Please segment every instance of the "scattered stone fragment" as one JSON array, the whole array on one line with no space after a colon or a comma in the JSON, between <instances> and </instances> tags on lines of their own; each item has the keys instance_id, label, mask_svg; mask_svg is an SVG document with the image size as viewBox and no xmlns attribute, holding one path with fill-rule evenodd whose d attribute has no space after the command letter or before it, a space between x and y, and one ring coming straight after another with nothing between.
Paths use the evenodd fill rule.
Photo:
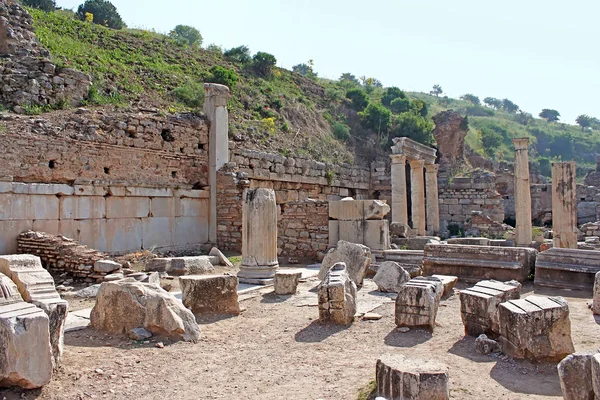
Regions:
<instances>
[{"instance_id":1,"label":"scattered stone fragment","mask_svg":"<svg viewBox=\"0 0 600 400\"><path fill-rule=\"evenodd\" d=\"M209 252L209 256L213 257L217 257L220 261L219 265L224 265L228 267L233 268L234 266L232 262L226 257L224 255L217 247L213 247Z\"/></svg>"},{"instance_id":2,"label":"scattered stone fragment","mask_svg":"<svg viewBox=\"0 0 600 400\"><path fill-rule=\"evenodd\" d=\"M474 286L460 292L461 312L461 316L465 330L465 334L471 336L477 336L484 334L492 338L498 338L500 334L500 320L498 307L501 303L511 300L520 298L521 284L515 281L509 281L504 283L492 280L480 281Z\"/></svg>"},{"instance_id":3,"label":"scattered stone fragment","mask_svg":"<svg viewBox=\"0 0 600 400\"><path fill-rule=\"evenodd\" d=\"M106 282L114 281L118 280L126 278L125 277L123 273L117 273L113 274L105 275L104 280Z\"/></svg>"},{"instance_id":4,"label":"scattered stone fragment","mask_svg":"<svg viewBox=\"0 0 600 400\"><path fill-rule=\"evenodd\" d=\"M200 330L192 313L181 304L175 297L155 285L138 282L130 277L120 281L103 283L98 292L96 303L91 313L91 325L96 329L115 334L125 334L134 328L143 327L155 335L166 336L187 341L197 341L200 337Z\"/></svg>"},{"instance_id":5,"label":"scattered stone fragment","mask_svg":"<svg viewBox=\"0 0 600 400\"><path fill-rule=\"evenodd\" d=\"M500 324L502 349L504 353L515 358L525 358L537 361L554 361L559 360L574 352L569 315L569 309L567 301L561 297L552 297L530 296L524 299L510 300L499 305Z\"/></svg>"},{"instance_id":6,"label":"scattered stone fragment","mask_svg":"<svg viewBox=\"0 0 600 400\"><path fill-rule=\"evenodd\" d=\"M369 312L371 313L366 313L364 314L362 319L365 320L371 320L375 321L376 320L380 320L382 317L382 315L377 313Z\"/></svg>"},{"instance_id":7,"label":"scattered stone fragment","mask_svg":"<svg viewBox=\"0 0 600 400\"><path fill-rule=\"evenodd\" d=\"M0 273L0 344L0 386L17 386L28 389L40 388L51 381L53 366L53 355L50 341L49 318L43 310L32 304L24 302L15 284L6 276Z\"/></svg>"},{"instance_id":8,"label":"scattered stone fragment","mask_svg":"<svg viewBox=\"0 0 600 400\"><path fill-rule=\"evenodd\" d=\"M118 263L111 260L99 260L94 263L94 272L103 273L107 273L107 274L120 270L122 266Z\"/></svg>"},{"instance_id":9,"label":"scattered stone fragment","mask_svg":"<svg viewBox=\"0 0 600 400\"><path fill-rule=\"evenodd\" d=\"M137 328L132 328L127 334L130 339L135 340L143 340L151 338L153 336L152 333L143 328L139 327Z\"/></svg>"},{"instance_id":10,"label":"scattered stone fragment","mask_svg":"<svg viewBox=\"0 0 600 400\"><path fill-rule=\"evenodd\" d=\"M415 278L408 282L400 288L396 299L395 314L395 322L398 327L427 327L432 330L435 328L435 321L443 287L440 280L431 281L419 280Z\"/></svg>"},{"instance_id":11,"label":"scattered stone fragment","mask_svg":"<svg viewBox=\"0 0 600 400\"><path fill-rule=\"evenodd\" d=\"M410 328L406 327L400 327L396 329L398 330L397 331L401 332L402 333L406 333L410 331Z\"/></svg>"},{"instance_id":12,"label":"scattered stone fragment","mask_svg":"<svg viewBox=\"0 0 600 400\"><path fill-rule=\"evenodd\" d=\"M596 400L594 392L592 369L592 360L595 353L574 353L563 359L557 366L563 398L566 400Z\"/></svg>"},{"instance_id":13,"label":"scattered stone fragment","mask_svg":"<svg viewBox=\"0 0 600 400\"><path fill-rule=\"evenodd\" d=\"M155 347L160 348L161 348L161 349L165 347L163 342L159 342L155 344Z\"/></svg>"},{"instance_id":14,"label":"scattered stone fragment","mask_svg":"<svg viewBox=\"0 0 600 400\"><path fill-rule=\"evenodd\" d=\"M398 292L401 286L410 280L410 274L396 262L392 261L386 261L381 263L373 279L377 285L380 292Z\"/></svg>"},{"instance_id":15,"label":"scattered stone fragment","mask_svg":"<svg viewBox=\"0 0 600 400\"><path fill-rule=\"evenodd\" d=\"M226 314L239 315L240 311L237 292L238 284L238 278L233 275L226 274L224 275L201 275L183 276L178 279L181 287L183 304L195 315Z\"/></svg>"},{"instance_id":16,"label":"scattered stone fragment","mask_svg":"<svg viewBox=\"0 0 600 400\"><path fill-rule=\"evenodd\" d=\"M369 248L363 245L343 241L339 241L336 246L328 251L323 260L321 268L319 272L319 279L323 280L331 267L337 263L344 263L346 266L346 270L350 278L357 285L361 285L365 274L371 262L371 252Z\"/></svg>"},{"instance_id":17,"label":"scattered stone fragment","mask_svg":"<svg viewBox=\"0 0 600 400\"><path fill-rule=\"evenodd\" d=\"M458 281L458 277L454 276L446 275L432 275L433 279L434 278L440 279L443 285L444 289L442 297L445 298L445 297L449 297L453 292L453 290Z\"/></svg>"},{"instance_id":18,"label":"scattered stone fragment","mask_svg":"<svg viewBox=\"0 0 600 400\"><path fill-rule=\"evenodd\" d=\"M449 400L448 369L445 365L430 359L427 360L408 357L401 354L386 354L377 359L376 370L376 386L377 394L387 399L426 400Z\"/></svg>"},{"instance_id":19,"label":"scattered stone fragment","mask_svg":"<svg viewBox=\"0 0 600 400\"><path fill-rule=\"evenodd\" d=\"M318 287L319 320L325 323L329 322L334 324L347 325L353 322L356 311L356 285L347 272L346 266L342 261L332 266Z\"/></svg>"},{"instance_id":20,"label":"scattered stone fragment","mask_svg":"<svg viewBox=\"0 0 600 400\"><path fill-rule=\"evenodd\" d=\"M296 293L298 284L300 279L302 275L302 271L290 270L279 270L275 272L274 283L274 290L275 294L280 295L287 295Z\"/></svg>"},{"instance_id":21,"label":"scattered stone fragment","mask_svg":"<svg viewBox=\"0 0 600 400\"><path fill-rule=\"evenodd\" d=\"M101 284L95 284L83 289L79 290L76 294L77 297L84 298L93 298L97 296L98 291L100 288Z\"/></svg>"},{"instance_id":22,"label":"scattered stone fragment","mask_svg":"<svg viewBox=\"0 0 600 400\"><path fill-rule=\"evenodd\" d=\"M492 353L501 353L501 348L500 344L496 341L488 338L486 334L481 334L475 341L476 350L478 353L486 355Z\"/></svg>"}]
</instances>

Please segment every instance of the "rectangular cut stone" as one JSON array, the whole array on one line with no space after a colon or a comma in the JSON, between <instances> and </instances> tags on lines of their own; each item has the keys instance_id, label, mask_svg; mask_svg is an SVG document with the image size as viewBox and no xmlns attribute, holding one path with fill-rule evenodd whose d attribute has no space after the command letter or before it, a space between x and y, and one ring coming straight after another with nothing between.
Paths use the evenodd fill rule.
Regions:
<instances>
[{"instance_id":1,"label":"rectangular cut stone","mask_svg":"<svg viewBox=\"0 0 600 400\"><path fill-rule=\"evenodd\" d=\"M172 197L173 198L158 197L151 199L151 211L152 217L176 217L182 215L181 208L181 203L180 198Z\"/></svg>"},{"instance_id":2,"label":"rectangular cut stone","mask_svg":"<svg viewBox=\"0 0 600 400\"><path fill-rule=\"evenodd\" d=\"M318 287L318 296L319 318L320 322L344 325L352 324L356 311L356 295L357 287L348 274L346 266L343 262L338 262L328 269L324 278Z\"/></svg>"},{"instance_id":3,"label":"rectangular cut stone","mask_svg":"<svg viewBox=\"0 0 600 400\"><path fill-rule=\"evenodd\" d=\"M142 237L143 247L148 249L153 248L161 248L174 246L173 233L174 232L175 218L163 217L154 217L152 218L146 218L142 219Z\"/></svg>"},{"instance_id":4,"label":"rectangular cut stone","mask_svg":"<svg viewBox=\"0 0 600 400\"><path fill-rule=\"evenodd\" d=\"M339 238L339 221L335 220L329 220L329 246L335 246L340 239Z\"/></svg>"},{"instance_id":5,"label":"rectangular cut stone","mask_svg":"<svg viewBox=\"0 0 600 400\"><path fill-rule=\"evenodd\" d=\"M148 217L150 209L150 199L145 197L117 197L113 196L106 199L106 219L125 218L135 218Z\"/></svg>"},{"instance_id":6,"label":"rectangular cut stone","mask_svg":"<svg viewBox=\"0 0 600 400\"><path fill-rule=\"evenodd\" d=\"M12 194L0 194L0 220L6 221L9 220L16 220L53 219L57 220L59 215L59 200L56 196L44 195Z\"/></svg>"},{"instance_id":7,"label":"rectangular cut stone","mask_svg":"<svg viewBox=\"0 0 600 400\"><path fill-rule=\"evenodd\" d=\"M515 358L525 358L537 361L553 361L560 360L574 352L574 347L572 342L568 303L561 297L545 297L531 296L525 299L511 300L500 304L499 309L501 335L500 339L504 353Z\"/></svg>"},{"instance_id":8,"label":"rectangular cut stone","mask_svg":"<svg viewBox=\"0 0 600 400\"><path fill-rule=\"evenodd\" d=\"M173 240L176 245L180 247L183 247L188 245L201 244L208 242L209 236L209 229L207 217L175 217L174 235Z\"/></svg>"},{"instance_id":9,"label":"rectangular cut stone","mask_svg":"<svg viewBox=\"0 0 600 400\"><path fill-rule=\"evenodd\" d=\"M173 190L170 188L163 188L145 187L133 186L129 186L125 188L125 195L129 197L173 197Z\"/></svg>"},{"instance_id":10,"label":"rectangular cut stone","mask_svg":"<svg viewBox=\"0 0 600 400\"><path fill-rule=\"evenodd\" d=\"M524 281L533 270L535 262L537 250L529 248L472 246L465 245L429 244L425 246L423 262L424 274L428 275L437 274L454 275L465 281L477 281L483 279L493 279L503 281L511 280Z\"/></svg>"},{"instance_id":11,"label":"rectangular cut stone","mask_svg":"<svg viewBox=\"0 0 600 400\"><path fill-rule=\"evenodd\" d=\"M364 205L362 201L358 200L342 200L338 201L329 201L329 217L330 219L346 221L360 221L364 220Z\"/></svg>"},{"instance_id":12,"label":"rectangular cut stone","mask_svg":"<svg viewBox=\"0 0 600 400\"><path fill-rule=\"evenodd\" d=\"M484 334L493 339L497 338L500 334L500 325L498 308L499 304L511 300L520 298L520 293L521 285L514 281L505 283L491 280L479 282L474 286L465 290L460 290L461 311L461 315L466 335L473 336L477 336Z\"/></svg>"},{"instance_id":13,"label":"rectangular cut stone","mask_svg":"<svg viewBox=\"0 0 600 400\"><path fill-rule=\"evenodd\" d=\"M96 219L105 217L106 209L105 201L104 197L98 196L67 196L60 199L60 219Z\"/></svg>"},{"instance_id":14,"label":"rectangular cut stone","mask_svg":"<svg viewBox=\"0 0 600 400\"><path fill-rule=\"evenodd\" d=\"M122 253L136 251L143 248L142 235L142 223L140 219L108 219L106 222L105 235L107 247L105 251L112 253Z\"/></svg>"},{"instance_id":15,"label":"rectangular cut stone","mask_svg":"<svg viewBox=\"0 0 600 400\"><path fill-rule=\"evenodd\" d=\"M209 203L207 199L198 199L184 198L180 199L181 211L181 216L186 217L205 217L208 221L209 209Z\"/></svg>"},{"instance_id":16,"label":"rectangular cut stone","mask_svg":"<svg viewBox=\"0 0 600 400\"><path fill-rule=\"evenodd\" d=\"M299 281L302 275L302 271L290 270L279 270L275 272L274 283L274 293L280 295L284 295L295 294L296 292Z\"/></svg>"},{"instance_id":17,"label":"rectangular cut stone","mask_svg":"<svg viewBox=\"0 0 600 400\"><path fill-rule=\"evenodd\" d=\"M592 290L594 285L595 276L597 272L600 272L600 252L592 250L586 250L559 248L551 248L539 254L536 260L535 269L535 284L542 286L573 289Z\"/></svg>"},{"instance_id":18,"label":"rectangular cut stone","mask_svg":"<svg viewBox=\"0 0 600 400\"><path fill-rule=\"evenodd\" d=\"M229 314L237 315L240 314L237 291L238 287L238 277L231 275L218 275L196 276L181 276L179 280L182 290L182 300L184 305L191 310L194 315Z\"/></svg>"},{"instance_id":19,"label":"rectangular cut stone","mask_svg":"<svg viewBox=\"0 0 600 400\"><path fill-rule=\"evenodd\" d=\"M400 287L395 305L395 322L398 327L427 327L433 330L441 296L443 292L443 285L440 280L433 281L419 280L415 278Z\"/></svg>"},{"instance_id":20,"label":"rectangular cut stone","mask_svg":"<svg viewBox=\"0 0 600 400\"><path fill-rule=\"evenodd\" d=\"M13 254L17 252L17 238L20 233L33 229L33 220L24 220L12 221L0 220L0 254Z\"/></svg>"},{"instance_id":21,"label":"rectangular cut stone","mask_svg":"<svg viewBox=\"0 0 600 400\"><path fill-rule=\"evenodd\" d=\"M363 244L365 238L364 231L364 225L365 221L361 220L338 220L339 232L338 234L339 240L347 241L347 242L359 244Z\"/></svg>"},{"instance_id":22,"label":"rectangular cut stone","mask_svg":"<svg viewBox=\"0 0 600 400\"><path fill-rule=\"evenodd\" d=\"M387 250L391 247L390 243L389 224L389 220L366 220L364 223L364 238L362 243L372 250Z\"/></svg>"}]
</instances>

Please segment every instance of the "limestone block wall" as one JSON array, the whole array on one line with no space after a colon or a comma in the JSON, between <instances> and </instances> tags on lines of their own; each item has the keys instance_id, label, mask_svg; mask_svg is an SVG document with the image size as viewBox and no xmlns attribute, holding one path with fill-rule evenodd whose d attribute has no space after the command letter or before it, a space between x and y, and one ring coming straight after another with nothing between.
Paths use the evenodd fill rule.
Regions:
<instances>
[{"instance_id":1,"label":"limestone block wall","mask_svg":"<svg viewBox=\"0 0 600 400\"><path fill-rule=\"evenodd\" d=\"M28 118L11 115L0 120L0 146L3 150L0 172L0 254L15 252L17 235L29 229L67 236L93 248L113 254L153 247L164 248L181 248L208 242L208 126L203 118L187 114L164 116L148 111L97 111L76 110L46 115L42 118Z\"/></svg>"},{"instance_id":2,"label":"limestone block wall","mask_svg":"<svg viewBox=\"0 0 600 400\"><path fill-rule=\"evenodd\" d=\"M280 205L280 213L278 219L278 250L280 256L315 259L324 254L328 247L329 228L328 221L329 208L328 201L320 200L307 199L303 201L285 203Z\"/></svg>"}]
</instances>

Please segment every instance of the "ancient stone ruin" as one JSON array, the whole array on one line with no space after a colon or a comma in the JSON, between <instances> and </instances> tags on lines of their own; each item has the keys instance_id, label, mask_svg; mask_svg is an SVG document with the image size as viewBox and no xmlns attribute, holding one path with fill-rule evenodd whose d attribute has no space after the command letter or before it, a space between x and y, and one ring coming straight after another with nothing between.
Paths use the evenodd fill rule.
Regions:
<instances>
[{"instance_id":1,"label":"ancient stone ruin","mask_svg":"<svg viewBox=\"0 0 600 400\"><path fill-rule=\"evenodd\" d=\"M345 264L339 261L330 268L318 288L319 320L323 322L328 322L340 325L347 325L353 322L356 311L356 295L357 289L356 285L349 275Z\"/></svg>"}]
</instances>

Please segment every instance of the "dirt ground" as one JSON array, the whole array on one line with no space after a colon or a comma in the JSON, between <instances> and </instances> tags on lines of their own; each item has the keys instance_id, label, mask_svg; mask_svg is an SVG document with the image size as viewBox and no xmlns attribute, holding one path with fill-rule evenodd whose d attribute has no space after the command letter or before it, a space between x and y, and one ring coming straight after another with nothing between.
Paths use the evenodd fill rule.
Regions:
<instances>
[{"instance_id":1,"label":"dirt ground","mask_svg":"<svg viewBox=\"0 0 600 400\"><path fill-rule=\"evenodd\" d=\"M243 312L239 317L201 321L202 341L194 344L154 338L148 343L139 343L120 337L112 337L89 328L66 334L62 366L49 385L37 391L5 390L0 399L207 399L356 399L360 389L368 386L374 378L376 360L382 353L395 352L423 358L434 358L449 365L451 399L536 399L561 398L561 392L555 364L535 364L510 359L501 355L480 356L474 349L474 338L464 337L458 295L442 301L437 318L438 325L433 334L422 330L400 333L394 328L394 303L388 303L376 309L384 317L377 321L357 321L349 327L326 326L319 324L317 307L290 305L289 296L275 296L270 289L263 289L254 296L241 301ZM592 350L600 348L600 320L596 321L587 306L590 294L569 291L533 289L532 285L526 285L522 294L561 295L569 300L573 340L577 351ZM300 285L299 290L305 292L319 284L314 279ZM156 348L157 341L164 341L165 348Z\"/></svg>"}]
</instances>

